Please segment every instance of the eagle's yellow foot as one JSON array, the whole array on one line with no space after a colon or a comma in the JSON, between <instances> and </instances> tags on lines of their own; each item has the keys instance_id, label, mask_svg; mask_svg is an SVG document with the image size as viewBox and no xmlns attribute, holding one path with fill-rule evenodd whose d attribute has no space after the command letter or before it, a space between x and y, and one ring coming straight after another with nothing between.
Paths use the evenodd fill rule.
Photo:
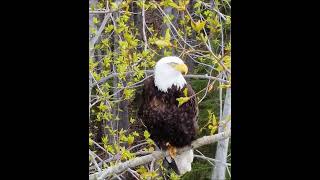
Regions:
<instances>
[{"instance_id":1,"label":"eagle's yellow foot","mask_svg":"<svg viewBox=\"0 0 320 180\"><path fill-rule=\"evenodd\" d=\"M177 151L177 149L173 146L170 145L170 143L166 143L167 149L169 154L171 158L175 158Z\"/></svg>"}]
</instances>

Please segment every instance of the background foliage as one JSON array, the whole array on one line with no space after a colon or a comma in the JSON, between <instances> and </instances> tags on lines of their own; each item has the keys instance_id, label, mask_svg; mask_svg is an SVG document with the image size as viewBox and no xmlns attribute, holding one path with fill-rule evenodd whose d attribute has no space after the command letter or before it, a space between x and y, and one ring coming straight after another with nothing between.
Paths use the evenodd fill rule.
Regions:
<instances>
[{"instance_id":1,"label":"background foliage","mask_svg":"<svg viewBox=\"0 0 320 180\"><path fill-rule=\"evenodd\" d=\"M136 117L136 112L140 102L141 87L144 80L152 75L152 70L157 60L165 56L173 55L178 56L185 61L189 68L189 74L200 75L205 78L193 78L187 79L197 93L200 111L199 118L199 137L216 133L222 113L223 108L222 103L226 88L230 87L231 83L223 83L217 80L209 80L204 76L211 76L231 82L231 2L227 0L209 0L205 1L177 0L151 1L137 0L90 0L89 41L89 120L89 167L90 173L96 172L113 165L154 151L156 147L149 137L150 135ZM112 178L124 179L134 178L143 179L210 179L213 166L210 162L200 158L195 158L192 166L193 170L181 177L167 171L161 161L131 169ZM201 147L195 154L202 153L203 156L214 158L216 146ZM231 153L229 149L228 162L231 162ZM227 171L232 171L230 166ZM169 177L163 177L166 173ZM226 178L230 178L229 173Z\"/></svg>"}]
</instances>

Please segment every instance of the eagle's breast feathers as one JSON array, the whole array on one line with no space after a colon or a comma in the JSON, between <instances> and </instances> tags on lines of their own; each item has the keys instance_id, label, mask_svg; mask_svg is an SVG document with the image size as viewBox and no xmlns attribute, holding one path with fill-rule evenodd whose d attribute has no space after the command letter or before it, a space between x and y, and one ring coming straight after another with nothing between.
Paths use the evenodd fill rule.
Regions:
<instances>
[{"instance_id":1,"label":"eagle's breast feathers","mask_svg":"<svg viewBox=\"0 0 320 180\"><path fill-rule=\"evenodd\" d=\"M182 90L174 86L165 93L158 90L154 83L154 78L151 77L145 81L144 85L143 96L143 101L142 105L139 110L138 116L143 122L146 126L151 135L151 137L162 149L166 149L165 143L169 142L172 145L176 147L183 147L191 144L191 141L195 139L197 128L197 118L198 112L196 98L193 90L189 84L186 84ZM176 99L184 96L183 89L188 87L188 97L193 96L192 98L183 104L178 108L178 102Z\"/></svg>"}]
</instances>

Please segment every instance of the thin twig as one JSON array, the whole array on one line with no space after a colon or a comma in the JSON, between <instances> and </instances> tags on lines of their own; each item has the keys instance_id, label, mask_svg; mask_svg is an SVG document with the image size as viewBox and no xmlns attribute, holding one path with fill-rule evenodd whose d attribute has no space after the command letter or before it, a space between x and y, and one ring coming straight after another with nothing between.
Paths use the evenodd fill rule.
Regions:
<instances>
[{"instance_id":1,"label":"thin twig","mask_svg":"<svg viewBox=\"0 0 320 180\"><path fill-rule=\"evenodd\" d=\"M203 159L207 160L207 162L208 162L213 166L215 165L210 161L212 161L211 158L209 158L205 156L198 150L195 150L200 154L202 155L200 156L201 155L196 155L195 153L194 157L202 158ZM213 162L214 162L214 161L213 160Z\"/></svg>"},{"instance_id":2,"label":"thin twig","mask_svg":"<svg viewBox=\"0 0 320 180\"><path fill-rule=\"evenodd\" d=\"M221 163L227 166L231 166L231 164L229 163L223 163L219 161L212 158L207 157L203 155L196 155L195 153L194 157L200 158L205 160L214 162L219 163Z\"/></svg>"},{"instance_id":3,"label":"thin twig","mask_svg":"<svg viewBox=\"0 0 320 180\"><path fill-rule=\"evenodd\" d=\"M128 168L128 171L136 180L141 180L137 176L139 176L139 174L135 171L130 168ZM138 175L136 176L136 175Z\"/></svg>"},{"instance_id":4,"label":"thin twig","mask_svg":"<svg viewBox=\"0 0 320 180\"><path fill-rule=\"evenodd\" d=\"M128 149L128 151L132 151L131 150L140 146L142 146L148 144L148 142L144 142L133 146Z\"/></svg>"},{"instance_id":5,"label":"thin twig","mask_svg":"<svg viewBox=\"0 0 320 180\"><path fill-rule=\"evenodd\" d=\"M142 27L143 25L142 29L144 42L144 50L146 51L148 46L146 34L145 29L146 24L145 19L145 0L143 0L142 3Z\"/></svg>"}]
</instances>

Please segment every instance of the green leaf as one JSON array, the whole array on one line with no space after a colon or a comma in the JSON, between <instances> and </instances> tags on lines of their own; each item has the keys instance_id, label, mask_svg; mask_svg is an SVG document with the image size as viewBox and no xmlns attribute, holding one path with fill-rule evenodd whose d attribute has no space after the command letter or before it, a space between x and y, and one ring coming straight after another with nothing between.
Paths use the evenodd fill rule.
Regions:
<instances>
[{"instance_id":1,"label":"green leaf","mask_svg":"<svg viewBox=\"0 0 320 180\"><path fill-rule=\"evenodd\" d=\"M179 6L175 3L172 1L168 3L168 5L175 8L179 8Z\"/></svg>"},{"instance_id":2,"label":"green leaf","mask_svg":"<svg viewBox=\"0 0 320 180\"><path fill-rule=\"evenodd\" d=\"M140 166L138 170L137 168L137 172L141 174L148 172L147 171L147 170L144 166Z\"/></svg>"},{"instance_id":3,"label":"green leaf","mask_svg":"<svg viewBox=\"0 0 320 180\"><path fill-rule=\"evenodd\" d=\"M112 154L115 154L114 147L113 149L112 145L107 145L105 148L106 150Z\"/></svg>"},{"instance_id":4,"label":"green leaf","mask_svg":"<svg viewBox=\"0 0 320 180\"><path fill-rule=\"evenodd\" d=\"M185 88L183 92L185 97L189 96L188 95L188 88Z\"/></svg>"},{"instance_id":5,"label":"green leaf","mask_svg":"<svg viewBox=\"0 0 320 180\"><path fill-rule=\"evenodd\" d=\"M103 144L108 144L108 137L107 136L103 136L102 139Z\"/></svg>"},{"instance_id":6,"label":"green leaf","mask_svg":"<svg viewBox=\"0 0 320 180\"><path fill-rule=\"evenodd\" d=\"M154 148L153 147L149 147L148 151L151 152L155 151L154 150Z\"/></svg>"},{"instance_id":7,"label":"green leaf","mask_svg":"<svg viewBox=\"0 0 320 180\"><path fill-rule=\"evenodd\" d=\"M128 138L123 134L121 134L120 137L120 141L127 142L128 140Z\"/></svg>"},{"instance_id":8,"label":"green leaf","mask_svg":"<svg viewBox=\"0 0 320 180\"><path fill-rule=\"evenodd\" d=\"M125 89L124 92L124 99L128 100L129 99L134 96L134 89Z\"/></svg>"},{"instance_id":9,"label":"green leaf","mask_svg":"<svg viewBox=\"0 0 320 180\"><path fill-rule=\"evenodd\" d=\"M91 10L95 10L95 7L93 6L95 6L93 2L90 7Z\"/></svg>"},{"instance_id":10,"label":"green leaf","mask_svg":"<svg viewBox=\"0 0 320 180\"><path fill-rule=\"evenodd\" d=\"M141 176L148 179L156 177L158 174L154 171L149 171L147 172L143 172L145 173L141 174Z\"/></svg>"},{"instance_id":11,"label":"green leaf","mask_svg":"<svg viewBox=\"0 0 320 180\"><path fill-rule=\"evenodd\" d=\"M129 121L130 121L131 124L135 122L136 120L131 117Z\"/></svg>"},{"instance_id":12,"label":"green leaf","mask_svg":"<svg viewBox=\"0 0 320 180\"><path fill-rule=\"evenodd\" d=\"M203 14L206 16L208 16L209 15L211 11L210 10L206 10L206 12L205 10Z\"/></svg>"},{"instance_id":13,"label":"green leaf","mask_svg":"<svg viewBox=\"0 0 320 180\"><path fill-rule=\"evenodd\" d=\"M165 41L170 42L171 38L170 31L169 27L166 31L165 36Z\"/></svg>"},{"instance_id":14,"label":"green leaf","mask_svg":"<svg viewBox=\"0 0 320 180\"><path fill-rule=\"evenodd\" d=\"M148 50L143 50L142 55L142 57L147 57L147 55L148 55L150 51L147 49Z\"/></svg>"},{"instance_id":15,"label":"green leaf","mask_svg":"<svg viewBox=\"0 0 320 180\"><path fill-rule=\"evenodd\" d=\"M221 88L223 89L224 88L230 88L232 86L229 84L222 84L218 87Z\"/></svg>"},{"instance_id":16,"label":"green leaf","mask_svg":"<svg viewBox=\"0 0 320 180\"><path fill-rule=\"evenodd\" d=\"M144 134L145 139L148 139L150 137L150 133L146 130L145 129Z\"/></svg>"},{"instance_id":17,"label":"green leaf","mask_svg":"<svg viewBox=\"0 0 320 180\"><path fill-rule=\"evenodd\" d=\"M133 158L133 154L129 152L129 151L124 149L122 153L121 159L126 160Z\"/></svg>"},{"instance_id":18,"label":"green leaf","mask_svg":"<svg viewBox=\"0 0 320 180\"><path fill-rule=\"evenodd\" d=\"M131 145L134 141L134 136L133 135L129 135L127 141L128 139L128 144Z\"/></svg>"},{"instance_id":19,"label":"green leaf","mask_svg":"<svg viewBox=\"0 0 320 180\"><path fill-rule=\"evenodd\" d=\"M201 2L196 2L193 7L195 8L199 8L201 6Z\"/></svg>"},{"instance_id":20,"label":"green leaf","mask_svg":"<svg viewBox=\"0 0 320 180\"><path fill-rule=\"evenodd\" d=\"M172 45L170 42L163 40L156 40L155 43L159 48L168 47Z\"/></svg>"},{"instance_id":21,"label":"green leaf","mask_svg":"<svg viewBox=\"0 0 320 180\"><path fill-rule=\"evenodd\" d=\"M140 135L135 131L131 134L134 136L138 137Z\"/></svg>"},{"instance_id":22,"label":"green leaf","mask_svg":"<svg viewBox=\"0 0 320 180\"><path fill-rule=\"evenodd\" d=\"M99 21L97 17L93 17L93 22L94 24L98 24L99 22Z\"/></svg>"},{"instance_id":23,"label":"green leaf","mask_svg":"<svg viewBox=\"0 0 320 180\"><path fill-rule=\"evenodd\" d=\"M170 175L170 180L180 180L180 176L178 175L174 172L173 171Z\"/></svg>"},{"instance_id":24,"label":"green leaf","mask_svg":"<svg viewBox=\"0 0 320 180\"><path fill-rule=\"evenodd\" d=\"M100 2L97 4L97 8L99 9L103 9L104 8L104 4Z\"/></svg>"},{"instance_id":25,"label":"green leaf","mask_svg":"<svg viewBox=\"0 0 320 180\"><path fill-rule=\"evenodd\" d=\"M106 33L110 33L114 28L114 26L110 24L109 25L105 27L105 31Z\"/></svg>"},{"instance_id":26,"label":"green leaf","mask_svg":"<svg viewBox=\"0 0 320 180\"><path fill-rule=\"evenodd\" d=\"M213 126L217 125L217 121L215 116L213 112L212 115L212 122Z\"/></svg>"},{"instance_id":27,"label":"green leaf","mask_svg":"<svg viewBox=\"0 0 320 180\"><path fill-rule=\"evenodd\" d=\"M150 145L155 145L154 141L153 140L149 138L148 140L147 138L147 143Z\"/></svg>"},{"instance_id":28,"label":"green leaf","mask_svg":"<svg viewBox=\"0 0 320 180\"><path fill-rule=\"evenodd\" d=\"M180 0L179 2L179 6L178 6L177 10L181 11L185 11L186 10L186 6L189 4L189 0L181 0L183 1Z\"/></svg>"},{"instance_id":29,"label":"green leaf","mask_svg":"<svg viewBox=\"0 0 320 180\"><path fill-rule=\"evenodd\" d=\"M213 126L211 129L211 133L210 131L211 135L215 133L218 127L219 126Z\"/></svg>"},{"instance_id":30,"label":"green leaf","mask_svg":"<svg viewBox=\"0 0 320 180\"><path fill-rule=\"evenodd\" d=\"M111 5L112 10L117 10L118 8L118 7L117 3L113 2L110 3Z\"/></svg>"},{"instance_id":31,"label":"green leaf","mask_svg":"<svg viewBox=\"0 0 320 180\"><path fill-rule=\"evenodd\" d=\"M193 29L197 32L200 32L204 27L206 23L206 21L201 21L199 20L196 22L191 21L191 25Z\"/></svg>"},{"instance_id":32,"label":"green leaf","mask_svg":"<svg viewBox=\"0 0 320 180\"><path fill-rule=\"evenodd\" d=\"M182 97L175 99L179 102L178 107L179 107L185 103L190 100L190 97Z\"/></svg>"},{"instance_id":33,"label":"green leaf","mask_svg":"<svg viewBox=\"0 0 320 180\"><path fill-rule=\"evenodd\" d=\"M90 137L89 139L89 146L92 146L93 145L93 141Z\"/></svg>"},{"instance_id":34,"label":"green leaf","mask_svg":"<svg viewBox=\"0 0 320 180\"><path fill-rule=\"evenodd\" d=\"M168 50L167 52L167 49L164 49L164 54L163 52L164 56L171 56L172 54L172 50Z\"/></svg>"},{"instance_id":35,"label":"green leaf","mask_svg":"<svg viewBox=\"0 0 320 180\"><path fill-rule=\"evenodd\" d=\"M231 17L230 16L226 16L226 22L225 20L226 25L230 25L231 23Z\"/></svg>"},{"instance_id":36,"label":"green leaf","mask_svg":"<svg viewBox=\"0 0 320 180\"><path fill-rule=\"evenodd\" d=\"M105 111L107 108L106 104L105 106L103 102L102 101L98 107L98 109L102 110L100 111Z\"/></svg>"},{"instance_id":37,"label":"green leaf","mask_svg":"<svg viewBox=\"0 0 320 180\"><path fill-rule=\"evenodd\" d=\"M178 8L178 5L174 2L172 1L174 0L166 0L162 2L159 4L166 6L170 6L174 8Z\"/></svg>"}]
</instances>

